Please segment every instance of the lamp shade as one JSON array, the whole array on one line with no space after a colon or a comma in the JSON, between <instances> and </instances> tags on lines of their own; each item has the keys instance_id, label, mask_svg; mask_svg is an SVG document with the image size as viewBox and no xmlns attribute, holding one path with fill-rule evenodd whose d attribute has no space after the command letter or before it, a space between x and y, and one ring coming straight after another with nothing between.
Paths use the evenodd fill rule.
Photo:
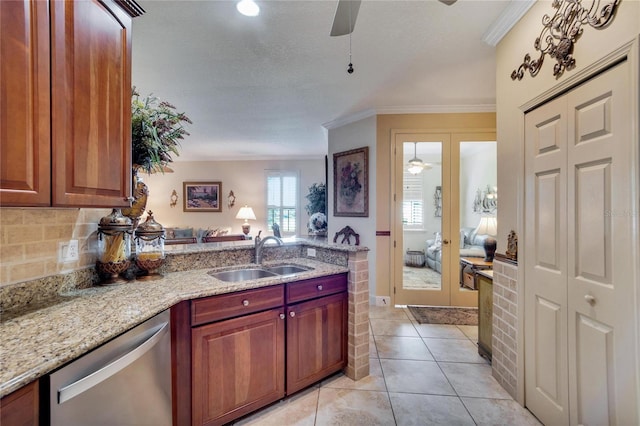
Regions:
<instances>
[{"instance_id":1,"label":"lamp shade","mask_svg":"<svg viewBox=\"0 0 640 426\"><path fill-rule=\"evenodd\" d=\"M493 236L497 235L497 219L494 217L482 217L479 224L476 229L476 235L489 235Z\"/></svg>"},{"instance_id":2,"label":"lamp shade","mask_svg":"<svg viewBox=\"0 0 640 426\"><path fill-rule=\"evenodd\" d=\"M256 220L256 217L252 208L245 205L244 207L240 208L240 209L236 216L236 219L242 219L246 221L249 220Z\"/></svg>"}]
</instances>

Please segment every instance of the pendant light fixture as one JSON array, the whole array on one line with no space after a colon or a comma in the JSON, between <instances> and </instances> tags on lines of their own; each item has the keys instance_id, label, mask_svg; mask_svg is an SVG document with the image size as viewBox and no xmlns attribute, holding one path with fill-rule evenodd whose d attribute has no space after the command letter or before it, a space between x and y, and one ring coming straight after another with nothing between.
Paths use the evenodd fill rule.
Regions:
<instances>
[{"instance_id":1,"label":"pendant light fixture","mask_svg":"<svg viewBox=\"0 0 640 426\"><path fill-rule=\"evenodd\" d=\"M348 74L353 74L354 70L351 57L352 57L352 34L353 30L352 25L352 18L351 11L352 5L350 1L349 3L349 61L348 68L347 70Z\"/></svg>"},{"instance_id":2,"label":"pendant light fixture","mask_svg":"<svg viewBox=\"0 0 640 426\"><path fill-rule=\"evenodd\" d=\"M414 157L408 161L408 170L410 174L416 175L422 172L422 170L431 168L431 165L427 163L424 163L421 159L417 158L417 142L414 142Z\"/></svg>"}]
</instances>

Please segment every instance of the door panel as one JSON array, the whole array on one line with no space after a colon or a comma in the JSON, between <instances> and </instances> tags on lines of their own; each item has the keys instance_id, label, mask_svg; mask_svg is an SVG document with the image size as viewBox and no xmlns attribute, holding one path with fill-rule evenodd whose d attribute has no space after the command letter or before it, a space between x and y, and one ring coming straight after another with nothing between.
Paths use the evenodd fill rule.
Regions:
<instances>
[{"instance_id":1,"label":"door panel","mask_svg":"<svg viewBox=\"0 0 640 426\"><path fill-rule=\"evenodd\" d=\"M636 351L633 318L637 318L633 301L634 287L634 248L632 236L634 227L634 191L629 178L634 167L633 143L631 133L633 117L630 99L628 65L621 64L568 93L568 176L568 215L571 224L568 228L568 262L569 268L568 287L569 343L569 378L571 422L586 424L638 424Z\"/></svg>"},{"instance_id":2,"label":"door panel","mask_svg":"<svg viewBox=\"0 0 640 426\"><path fill-rule=\"evenodd\" d=\"M567 424L569 419L568 406L567 340L566 241L566 164L567 160L566 139L566 99L559 98L527 114L525 118L525 240L531 249L524 251L526 285L525 290L525 378L526 404L544 424Z\"/></svg>"},{"instance_id":3,"label":"door panel","mask_svg":"<svg viewBox=\"0 0 640 426\"><path fill-rule=\"evenodd\" d=\"M452 234L449 230L451 221L450 212L451 199L450 188L450 174L443 171L449 170L451 145L449 134L438 134L416 133L414 134L396 134L394 144L396 151L395 157L396 183L395 189L396 199L394 235L396 246L394 260L396 266L394 277L395 304L449 306L451 299L451 288L457 280L451 269ZM405 197L406 192L404 174L407 164L404 148L406 144L410 151L410 157L414 156L414 141L424 151L417 156L424 162L432 165L432 169L424 170L419 174L425 189L424 200L430 200L422 205L424 222L412 229L405 230L403 222L403 205L412 198L409 194ZM425 268L404 268L404 256L407 250L419 250L425 253ZM440 216L434 217L435 207L431 202L435 189L440 186L440 209L436 211ZM436 233L439 233L440 247L427 254L428 246L435 244ZM436 268L435 262L440 263ZM414 276L421 277L414 280Z\"/></svg>"},{"instance_id":4,"label":"door panel","mask_svg":"<svg viewBox=\"0 0 640 426\"><path fill-rule=\"evenodd\" d=\"M525 240L531 249L525 250L525 375L526 405L544 424L638 424L638 372L636 366L637 313L634 304L637 261L634 243L636 181L629 179L637 169L637 153L632 136L633 113L631 108L629 66L623 63L603 73L559 98L548 103L527 114L525 119Z\"/></svg>"}]
</instances>

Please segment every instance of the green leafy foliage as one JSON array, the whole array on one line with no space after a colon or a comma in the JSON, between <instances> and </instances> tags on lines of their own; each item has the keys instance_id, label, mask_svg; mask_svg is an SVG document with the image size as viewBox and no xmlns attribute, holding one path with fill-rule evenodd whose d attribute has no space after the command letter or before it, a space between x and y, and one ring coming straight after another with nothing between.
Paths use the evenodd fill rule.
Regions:
<instances>
[{"instance_id":1,"label":"green leafy foliage","mask_svg":"<svg viewBox=\"0 0 640 426\"><path fill-rule=\"evenodd\" d=\"M309 188L309 193L305 196L309 202L305 208L308 214L311 215L318 212L322 213L326 215L326 186L323 182L318 184L314 183Z\"/></svg>"},{"instance_id":2,"label":"green leafy foliage","mask_svg":"<svg viewBox=\"0 0 640 426\"><path fill-rule=\"evenodd\" d=\"M172 155L179 155L178 149L180 145L179 141L189 134L183 126L183 122L192 124L191 120L183 113L176 111L176 107L151 95L142 99L134 86L132 92L132 164L148 173L162 171L164 166L173 161Z\"/></svg>"}]
</instances>

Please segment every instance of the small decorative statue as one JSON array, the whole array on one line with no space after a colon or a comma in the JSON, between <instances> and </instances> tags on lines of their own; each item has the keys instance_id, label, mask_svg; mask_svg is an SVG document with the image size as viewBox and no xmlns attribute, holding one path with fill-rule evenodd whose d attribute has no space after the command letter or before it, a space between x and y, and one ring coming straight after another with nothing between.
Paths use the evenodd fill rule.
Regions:
<instances>
[{"instance_id":1,"label":"small decorative statue","mask_svg":"<svg viewBox=\"0 0 640 426\"><path fill-rule=\"evenodd\" d=\"M511 230L508 236L508 240L506 254L505 252L506 257L512 260L517 260L517 246L518 238L516 232L513 230Z\"/></svg>"}]
</instances>

